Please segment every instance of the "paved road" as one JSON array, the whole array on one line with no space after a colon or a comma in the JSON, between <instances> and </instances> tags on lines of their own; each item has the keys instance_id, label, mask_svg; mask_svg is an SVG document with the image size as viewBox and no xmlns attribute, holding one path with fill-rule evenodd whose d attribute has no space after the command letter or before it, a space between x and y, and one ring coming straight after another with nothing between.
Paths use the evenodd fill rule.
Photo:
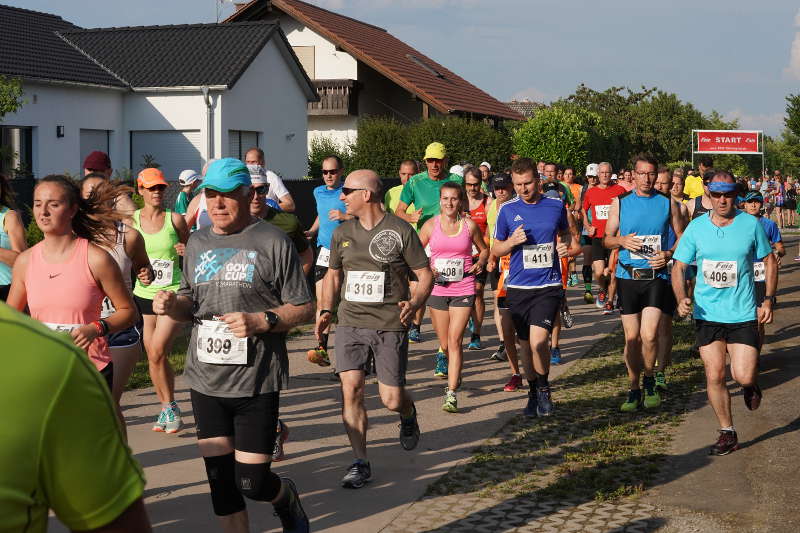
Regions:
<instances>
[{"instance_id":1,"label":"paved road","mask_svg":"<svg viewBox=\"0 0 800 533\"><path fill-rule=\"evenodd\" d=\"M309 334L290 341L291 389L282 394L282 417L291 427L286 459L273 467L279 475L292 477L296 482L314 531L379 532L425 493L426 487L460 461L470 458L471 450L498 431L512 416L524 407L527 392L505 393L501 388L510 375L506 363L488 361L498 342L493 324L487 323L483 333L484 350L465 352L464 384L459 397L459 414L449 414L441 411L445 382L432 376L435 349L439 346L426 319L422 343L411 346L408 381L420 414L422 439L417 450L406 453L398 444L398 418L380 405L375 383L367 387L370 420L369 447L373 469L373 480L366 488L354 491L341 488L339 482L352 457L340 417L340 395L338 383L332 380L329 371L306 362L305 353L314 344ZM211 508L203 462L198 455L187 384L179 377L175 388L187 427L176 435L157 434L149 430L159 406L152 388L126 392L122 401L128 427L131 449L144 467L148 482L145 493L147 509L157 532L217 531L217 524ZM570 290L571 305L577 321L574 328L565 331L561 345L565 363L553 369L551 376L556 377L618 323L617 316L603 317L594 306L582 304L582 290ZM253 531L274 531L278 524L269 505L249 504ZM53 531L64 531L53 518ZM491 316L492 306L488 304L487 316Z\"/></svg>"}]
</instances>

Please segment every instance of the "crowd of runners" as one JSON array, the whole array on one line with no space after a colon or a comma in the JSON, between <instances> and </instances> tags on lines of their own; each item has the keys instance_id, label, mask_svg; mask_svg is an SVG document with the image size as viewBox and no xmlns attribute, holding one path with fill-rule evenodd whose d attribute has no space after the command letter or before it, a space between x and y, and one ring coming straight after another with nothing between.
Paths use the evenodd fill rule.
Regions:
<instances>
[{"instance_id":1,"label":"crowd of runners","mask_svg":"<svg viewBox=\"0 0 800 533\"><path fill-rule=\"evenodd\" d=\"M32 461L69 462L26 477L34 466L18 465L18 487L0 486L14 502L0 504L18 524L46 522L49 506L72 528L91 530L114 521L144 532L147 520L141 498L144 479L125 444L125 421L118 403L138 360L144 356L160 406L153 414L152 431L174 434L182 429L181 411L175 399L175 376L168 359L178 335L191 325L185 366L200 453L205 463L213 509L225 532L249 531L246 499L272 503L285 531L309 531L295 483L272 472L270 462L281 460L291 427L279 418L280 395L291 375L285 335L293 327L314 321L314 345L308 347L308 361L332 370L342 389L342 419L354 456L340 484L360 489L373 477L367 451L366 376L376 374L382 404L399 415L399 444L413 451L421 436L414 399L406 387L409 343L420 343L426 310L439 347L428 359L433 377L444 381L441 410L456 414L463 377L465 333L469 328L468 350L484 350L481 334L487 320L495 324L500 343L487 357L509 364L505 392L528 390L519 407L527 418L551 416L558 407L549 385L550 366L561 364L560 335L575 323L567 302L568 288L583 284L583 300L605 316L620 312L629 385L620 412L659 408L668 386L673 320L693 320L697 348L705 366L709 400L719 420L719 435L710 453L724 456L739 447L725 374L729 357L732 377L742 386L746 409L759 408L758 358L773 311L779 266L785 253L778 227L795 222L787 213L770 220L779 197L784 212L795 206L783 179L739 180L704 157L695 171L669 170L647 154L634 156L628 169L616 170L609 162L591 163L584 171L520 157L496 174L489 163L450 166L445 145L433 141L418 162L398 162L399 185L386 191L373 170L346 171L336 155L322 160L322 183L309 198L294 199L277 174L267 169L263 150L252 148L244 158L211 160L202 171L186 170L178 177L181 191L173 208L164 204L168 182L161 171L150 167L138 173L135 189L110 182L111 161L100 151L87 156L81 181L53 174L37 181L31 212L44 238L29 249L7 180L0 180L0 292L7 304L44 324L36 327L5 306L0 306L1 336L31 358L12 361L11 381L2 381L17 401L33 400L33 414L20 419L21 447L42 433L59 440L58 447L86 451L87 459L73 458L46 442ZM103 477L81 494L59 494L59 476ZM315 202L317 216L307 231L294 213L296 202ZM130 198L133 191L143 199L139 209ZM494 312L486 317L487 290ZM64 332L57 338L43 328Z\"/></svg>"}]
</instances>

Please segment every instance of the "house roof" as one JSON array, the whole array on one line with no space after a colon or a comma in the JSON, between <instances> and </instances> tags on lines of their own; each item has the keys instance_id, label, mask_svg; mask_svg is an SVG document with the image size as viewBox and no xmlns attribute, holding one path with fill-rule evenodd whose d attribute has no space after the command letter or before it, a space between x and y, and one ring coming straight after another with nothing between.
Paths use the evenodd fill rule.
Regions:
<instances>
[{"instance_id":1,"label":"house roof","mask_svg":"<svg viewBox=\"0 0 800 533\"><path fill-rule=\"evenodd\" d=\"M345 51L418 97L442 113L462 112L518 120L525 118L509 107L381 28L344 16L298 0L253 0L236 11L226 22L231 22L263 17L273 8L280 10L315 31Z\"/></svg>"},{"instance_id":2,"label":"house roof","mask_svg":"<svg viewBox=\"0 0 800 533\"><path fill-rule=\"evenodd\" d=\"M231 25L206 24L65 30L60 32L64 40L91 58L99 65L127 85L134 88L220 86L231 88L279 27L275 24L260 22L245 22Z\"/></svg>"},{"instance_id":3,"label":"house roof","mask_svg":"<svg viewBox=\"0 0 800 533\"><path fill-rule=\"evenodd\" d=\"M60 39L56 32L74 30L79 28L55 15L2 5L0 5L0 51L0 73L8 76L44 80L124 88L124 83L97 65L80 52Z\"/></svg>"},{"instance_id":4,"label":"house roof","mask_svg":"<svg viewBox=\"0 0 800 533\"><path fill-rule=\"evenodd\" d=\"M507 106L516 111L525 117L530 118L534 116L535 112L539 109L546 107L544 104L527 100L518 101L514 100L510 102L506 102Z\"/></svg>"}]
</instances>

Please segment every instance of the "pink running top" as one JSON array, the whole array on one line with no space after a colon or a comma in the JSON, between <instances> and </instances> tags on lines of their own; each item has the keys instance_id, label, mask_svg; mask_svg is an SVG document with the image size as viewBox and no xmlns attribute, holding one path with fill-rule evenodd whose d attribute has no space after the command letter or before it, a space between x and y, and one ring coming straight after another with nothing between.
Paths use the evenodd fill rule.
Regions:
<instances>
[{"instance_id":1,"label":"pink running top","mask_svg":"<svg viewBox=\"0 0 800 533\"><path fill-rule=\"evenodd\" d=\"M84 325L99 320L102 301L105 296L95 281L88 265L88 240L77 237L69 260L63 263L48 263L43 256L43 241L32 247L25 279L28 306L32 317L44 323L52 329L68 331L77 326ZM112 362L106 337L97 337L89 347L88 355L99 371Z\"/></svg>"},{"instance_id":2,"label":"pink running top","mask_svg":"<svg viewBox=\"0 0 800 533\"><path fill-rule=\"evenodd\" d=\"M434 218L433 228L429 242L431 252L430 265L439 272L437 279L441 279L443 274L448 282L447 285L435 284L431 294L437 296L466 296L475 294L475 280L473 275L465 273L472 267L472 242L468 225L465 220L461 220L460 230L458 234L454 236L447 235L442 231L440 221L440 214Z\"/></svg>"}]
</instances>

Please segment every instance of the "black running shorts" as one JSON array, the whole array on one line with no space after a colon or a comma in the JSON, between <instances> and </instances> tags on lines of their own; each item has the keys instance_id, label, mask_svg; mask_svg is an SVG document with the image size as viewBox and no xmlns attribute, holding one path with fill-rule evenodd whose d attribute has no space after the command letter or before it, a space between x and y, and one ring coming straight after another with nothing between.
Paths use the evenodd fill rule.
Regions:
<instances>
[{"instance_id":1,"label":"black running shorts","mask_svg":"<svg viewBox=\"0 0 800 533\"><path fill-rule=\"evenodd\" d=\"M696 339L696 346L699 347L705 346L719 340L725 341L728 344L742 344L752 346L759 350L759 339L758 326L756 321L752 321L737 323L721 323L695 319Z\"/></svg>"},{"instance_id":2,"label":"black running shorts","mask_svg":"<svg viewBox=\"0 0 800 533\"><path fill-rule=\"evenodd\" d=\"M618 295L621 300L621 315L637 314L647 307L655 307L665 313L672 314L675 306L674 296L670 302L669 295L673 292L670 283L664 279L658 278L651 280L634 280L617 278Z\"/></svg>"},{"instance_id":3,"label":"black running shorts","mask_svg":"<svg viewBox=\"0 0 800 533\"><path fill-rule=\"evenodd\" d=\"M530 340L530 326L536 326L551 332L561 305L564 292L560 285L556 286L532 289L522 289L508 288L506 298L506 302L511 312L512 319L519 339L524 340Z\"/></svg>"},{"instance_id":4,"label":"black running shorts","mask_svg":"<svg viewBox=\"0 0 800 533\"><path fill-rule=\"evenodd\" d=\"M591 240L592 252L592 261L598 261L602 259L608 265L609 258L611 253L610 249L604 247L602 243L602 238L597 238L593 237Z\"/></svg>"},{"instance_id":5,"label":"black running shorts","mask_svg":"<svg viewBox=\"0 0 800 533\"><path fill-rule=\"evenodd\" d=\"M192 389L190 391L193 413L195 418L197 438L202 439L217 437L233 437L234 449L246 452L271 455L274 448L279 407L279 392L272 392L249 397L231 398L206 395Z\"/></svg>"}]
</instances>

